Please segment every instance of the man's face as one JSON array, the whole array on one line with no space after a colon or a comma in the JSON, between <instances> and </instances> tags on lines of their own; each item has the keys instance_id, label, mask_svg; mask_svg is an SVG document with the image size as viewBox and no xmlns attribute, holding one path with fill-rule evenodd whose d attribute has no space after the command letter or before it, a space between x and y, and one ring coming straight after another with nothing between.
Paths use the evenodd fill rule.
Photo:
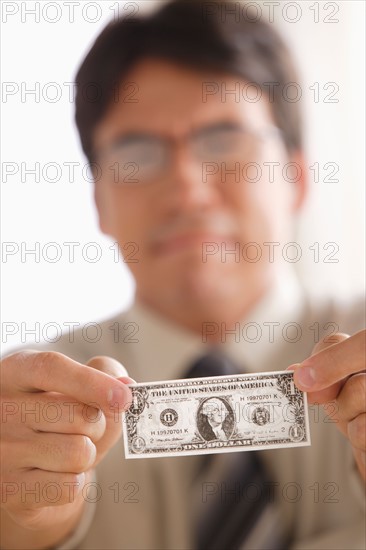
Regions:
<instances>
[{"instance_id":1,"label":"man's face","mask_svg":"<svg viewBox=\"0 0 366 550\"><path fill-rule=\"evenodd\" d=\"M201 73L165 61L146 58L135 65L121 86L121 100L112 104L94 134L94 150L107 150L122 136L134 134L173 138L169 161L161 172L151 180L131 183L116 180L111 164L116 158L101 163L104 175L94 184L101 229L118 241L136 281L137 295L141 300L163 313L197 331L203 321L236 320L261 296L271 283L276 262L270 262L268 242L287 243L291 234L291 223L293 212L297 206L301 182L289 183L282 177L282 169L290 159L280 136L273 132L274 123L269 102L264 95L258 102L237 101L234 94L221 94L222 87L232 91L238 83L245 85L238 77L213 73ZM219 150L217 163L205 164L194 155L186 137L204 129L227 124L246 127L247 137L241 153L222 164ZM205 97L208 82L217 82L221 92ZM276 163L275 180L271 182L270 169L263 163ZM132 168L125 173L138 180L140 173Z\"/></svg>"},{"instance_id":2,"label":"man's face","mask_svg":"<svg viewBox=\"0 0 366 550\"><path fill-rule=\"evenodd\" d=\"M210 399L203 404L202 409L202 414L206 415L209 422L212 427L216 427L222 424L225 419L227 412L226 408L222 402L216 399Z\"/></svg>"}]
</instances>

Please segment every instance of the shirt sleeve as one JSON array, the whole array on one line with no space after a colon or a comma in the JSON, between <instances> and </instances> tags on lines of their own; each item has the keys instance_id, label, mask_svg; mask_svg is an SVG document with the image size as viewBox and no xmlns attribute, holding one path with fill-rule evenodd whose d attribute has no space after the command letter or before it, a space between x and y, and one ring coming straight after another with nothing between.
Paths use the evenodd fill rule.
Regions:
<instances>
[{"instance_id":1,"label":"shirt sleeve","mask_svg":"<svg viewBox=\"0 0 366 550\"><path fill-rule=\"evenodd\" d=\"M352 550L365 550L364 526L364 522L360 520L341 529L335 529L331 531L323 532L315 536L298 541L291 546L291 550L344 550L347 548L352 548Z\"/></svg>"},{"instance_id":2,"label":"shirt sleeve","mask_svg":"<svg viewBox=\"0 0 366 550\"><path fill-rule=\"evenodd\" d=\"M352 450L351 445L348 445L345 467L345 472L348 478L350 487L362 514L361 518L339 529L328 529L321 532L316 535L296 541L291 545L291 550L343 550L346 548L352 548L352 550L365 550L365 526L364 519L366 511L366 503L365 486L357 467Z\"/></svg>"}]
</instances>

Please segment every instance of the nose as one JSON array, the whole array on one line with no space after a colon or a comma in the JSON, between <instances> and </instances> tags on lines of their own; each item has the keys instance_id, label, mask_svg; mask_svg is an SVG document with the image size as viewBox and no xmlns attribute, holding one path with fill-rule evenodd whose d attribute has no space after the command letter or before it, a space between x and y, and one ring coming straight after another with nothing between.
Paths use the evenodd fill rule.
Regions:
<instances>
[{"instance_id":1,"label":"nose","mask_svg":"<svg viewBox=\"0 0 366 550\"><path fill-rule=\"evenodd\" d=\"M167 184L165 190L166 205L173 210L182 212L195 210L202 211L217 207L222 201L222 191L216 180L204 181L203 174L203 163L194 158L183 144L177 145L171 155L170 168L167 174Z\"/></svg>"}]
</instances>

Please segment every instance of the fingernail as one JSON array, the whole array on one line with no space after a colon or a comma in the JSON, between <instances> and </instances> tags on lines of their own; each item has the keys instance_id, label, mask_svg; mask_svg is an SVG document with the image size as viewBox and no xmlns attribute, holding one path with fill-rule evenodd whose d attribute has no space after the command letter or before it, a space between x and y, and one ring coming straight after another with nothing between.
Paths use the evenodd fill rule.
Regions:
<instances>
[{"instance_id":1,"label":"fingernail","mask_svg":"<svg viewBox=\"0 0 366 550\"><path fill-rule=\"evenodd\" d=\"M122 377L118 378L118 380L125 384L135 384L136 382L135 380L130 377L126 376L128 377Z\"/></svg>"},{"instance_id":2,"label":"fingernail","mask_svg":"<svg viewBox=\"0 0 366 550\"><path fill-rule=\"evenodd\" d=\"M293 364L286 368L286 370L294 370L301 366L301 364L299 363L295 364Z\"/></svg>"},{"instance_id":3,"label":"fingernail","mask_svg":"<svg viewBox=\"0 0 366 550\"><path fill-rule=\"evenodd\" d=\"M119 386L121 387L116 387L108 391L108 395L107 398L109 403L113 405L120 404L118 405L123 405L125 402L127 396L126 395L126 391L123 385Z\"/></svg>"},{"instance_id":4,"label":"fingernail","mask_svg":"<svg viewBox=\"0 0 366 550\"><path fill-rule=\"evenodd\" d=\"M300 366L297 370L297 380L299 384L305 388L312 388L315 382L315 372L313 368L312 367L308 367Z\"/></svg>"}]
</instances>

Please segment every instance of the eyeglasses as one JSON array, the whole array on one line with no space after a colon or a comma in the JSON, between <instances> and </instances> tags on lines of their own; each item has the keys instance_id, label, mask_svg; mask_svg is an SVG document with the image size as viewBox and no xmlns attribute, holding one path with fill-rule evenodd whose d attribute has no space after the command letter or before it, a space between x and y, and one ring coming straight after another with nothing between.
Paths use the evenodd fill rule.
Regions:
<instances>
[{"instance_id":1,"label":"eyeglasses","mask_svg":"<svg viewBox=\"0 0 366 550\"><path fill-rule=\"evenodd\" d=\"M235 123L226 122L201 128L182 138L163 137L144 133L129 133L118 138L112 145L97 153L95 157L102 167L115 183L129 185L144 184L156 181L166 172L170 165L172 149L177 142L184 142L189 151L191 158L202 166L206 163L239 162L246 160L255 154L255 149L259 142L265 138L281 135L280 129L272 125L260 130L254 130Z\"/></svg>"}]
</instances>

